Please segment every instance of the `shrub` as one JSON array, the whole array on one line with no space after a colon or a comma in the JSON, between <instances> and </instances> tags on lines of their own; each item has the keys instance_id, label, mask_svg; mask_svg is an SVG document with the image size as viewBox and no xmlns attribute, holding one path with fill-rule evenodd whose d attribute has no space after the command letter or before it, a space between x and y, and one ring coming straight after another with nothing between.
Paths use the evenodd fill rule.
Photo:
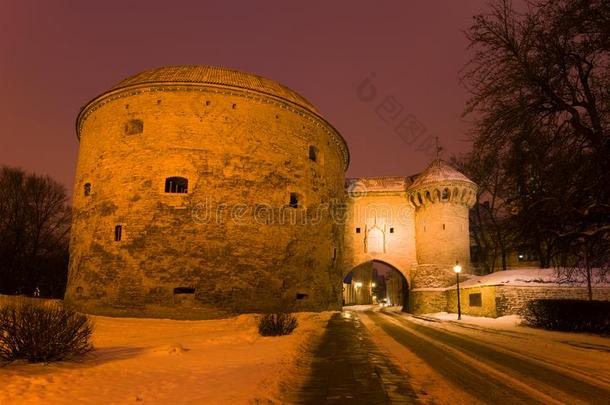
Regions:
<instances>
[{"instance_id":1,"label":"shrub","mask_svg":"<svg viewBox=\"0 0 610 405\"><path fill-rule=\"evenodd\" d=\"M92 324L87 317L74 311L65 309L58 304L50 305L40 305L29 303L15 305L10 304L0 308L0 359L9 362L23 358L31 363L65 360L84 354L93 349L89 341L93 330Z\"/></svg>"},{"instance_id":2,"label":"shrub","mask_svg":"<svg viewBox=\"0 0 610 405\"><path fill-rule=\"evenodd\" d=\"M527 325L551 330L600 333L605 334L610 334L610 301L602 301L568 300L548 299L529 301L522 313L523 323Z\"/></svg>"},{"instance_id":3,"label":"shrub","mask_svg":"<svg viewBox=\"0 0 610 405\"><path fill-rule=\"evenodd\" d=\"M289 335L298 325L297 319L291 313L273 313L271 314L264 314L259 320L258 326L259 334L263 336L274 336Z\"/></svg>"}]
</instances>

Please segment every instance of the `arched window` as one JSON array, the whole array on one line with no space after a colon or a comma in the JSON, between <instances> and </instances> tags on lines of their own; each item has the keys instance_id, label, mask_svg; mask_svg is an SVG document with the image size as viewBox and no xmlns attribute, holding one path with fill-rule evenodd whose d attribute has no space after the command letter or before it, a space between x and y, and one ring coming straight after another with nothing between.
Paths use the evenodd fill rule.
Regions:
<instances>
[{"instance_id":1,"label":"arched window","mask_svg":"<svg viewBox=\"0 0 610 405\"><path fill-rule=\"evenodd\" d=\"M187 193L188 189L188 179L181 177L170 177L165 179L165 193Z\"/></svg>"},{"instance_id":2,"label":"arched window","mask_svg":"<svg viewBox=\"0 0 610 405\"><path fill-rule=\"evenodd\" d=\"M446 187L442 192L442 200L448 200L450 196L449 190Z\"/></svg>"},{"instance_id":3,"label":"arched window","mask_svg":"<svg viewBox=\"0 0 610 405\"><path fill-rule=\"evenodd\" d=\"M84 186L84 196L90 196L91 192L91 184L89 183L85 183Z\"/></svg>"}]
</instances>

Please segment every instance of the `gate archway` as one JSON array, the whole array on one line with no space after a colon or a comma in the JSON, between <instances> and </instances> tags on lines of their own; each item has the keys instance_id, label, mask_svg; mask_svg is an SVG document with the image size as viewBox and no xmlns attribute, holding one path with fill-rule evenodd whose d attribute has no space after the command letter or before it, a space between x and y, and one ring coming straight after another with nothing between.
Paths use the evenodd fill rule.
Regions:
<instances>
[{"instance_id":1,"label":"gate archway","mask_svg":"<svg viewBox=\"0 0 610 405\"><path fill-rule=\"evenodd\" d=\"M356 266L343 276L343 292L342 301L344 306L355 305L378 305L401 306L403 311L407 312L409 307L409 285L407 280L401 271L396 267L384 261L374 259L360 264Z\"/></svg>"}]
</instances>

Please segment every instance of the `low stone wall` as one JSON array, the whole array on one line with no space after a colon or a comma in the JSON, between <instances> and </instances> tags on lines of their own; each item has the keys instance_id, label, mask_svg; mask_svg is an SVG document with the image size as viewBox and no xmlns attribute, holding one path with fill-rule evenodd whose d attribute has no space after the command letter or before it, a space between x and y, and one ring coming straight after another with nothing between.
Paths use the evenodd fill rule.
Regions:
<instances>
[{"instance_id":1,"label":"low stone wall","mask_svg":"<svg viewBox=\"0 0 610 405\"><path fill-rule=\"evenodd\" d=\"M522 286L491 285L487 286L474 286L460 289L461 312L468 315L490 317L498 317L520 313L529 301L537 299L571 299L588 300L588 293L586 287L562 286ZM443 312L457 313L457 293L455 288L449 288L445 290L427 289L412 290L410 294L410 312L416 314ZM610 287L593 288L593 300L610 301Z\"/></svg>"},{"instance_id":2,"label":"low stone wall","mask_svg":"<svg viewBox=\"0 0 610 405\"><path fill-rule=\"evenodd\" d=\"M416 314L432 313L441 312L446 310L446 295L444 290L414 290L410 291L409 304L409 312Z\"/></svg>"},{"instance_id":3,"label":"low stone wall","mask_svg":"<svg viewBox=\"0 0 610 405\"><path fill-rule=\"evenodd\" d=\"M468 288L460 288L460 304L462 313L475 316L492 317L497 317L496 300L497 291L503 286L476 286ZM456 289L449 289L444 292L447 300L445 311L448 312L457 313L457 293ZM480 294L479 298L473 296Z\"/></svg>"},{"instance_id":4,"label":"low stone wall","mask_svg":"<svg viewBox=\"0 0 610 405\"><path fill-rule=\"evenodd\" d=\"M496 312L498 317L513 314L519 314L529 301L537 299L571 299L588 300L588 289L584 287L556 286L497 286L495 301ZM593 288L593 300L610 301L610 288L605 287L601 288Z\"/></svg>"}]
</instances>

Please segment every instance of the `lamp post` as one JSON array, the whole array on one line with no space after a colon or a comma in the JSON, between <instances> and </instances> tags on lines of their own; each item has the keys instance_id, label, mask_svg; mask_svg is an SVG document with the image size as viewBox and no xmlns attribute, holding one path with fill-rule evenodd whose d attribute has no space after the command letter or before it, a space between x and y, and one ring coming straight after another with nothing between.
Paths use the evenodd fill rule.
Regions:
<instances>
[{"instance_id":1,"label":"lamp post","mask_svg":"<svg viewBox=\"0 0 610 405\"><path fill-rule=\"evenodd\" d=\"M457 293L457 298L458 320L461 320L461 309L460 298L459 279L459 275L462 269L461 265L460 267L458 260L453 268L453 269L456 274L457 284L456 283Z\"/></svg>"}]
</instances>

